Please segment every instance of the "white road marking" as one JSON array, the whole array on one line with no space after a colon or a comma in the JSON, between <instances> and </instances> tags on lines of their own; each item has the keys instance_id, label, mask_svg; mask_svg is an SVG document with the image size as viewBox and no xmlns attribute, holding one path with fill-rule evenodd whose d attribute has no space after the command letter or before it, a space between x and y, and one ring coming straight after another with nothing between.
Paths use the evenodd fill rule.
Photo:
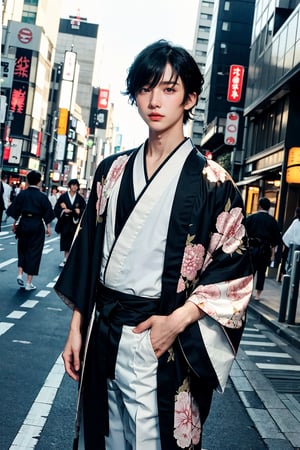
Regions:
<instances>
[{"instance_id":1,"label":"white road marking","mask_svg":"<svg viewBox=\"0 0 300 450\"><path fill-rule=\"evenodd\" d=\"M246 350L245 353L249 356L258 356L267 357L286 358L292 358L289 354L285 353L273 352L268 352L252 351Z\"/></svg>"},{"instance_id":2,"label":"white road marking","mask_svg":"<svg viewBox=\"0 0 300 450\"><path fill-rule=\"evenodd\" d=\"M21 307L28 308L32 308L36 306L39 302L40 301L34 300L29 300L25 301L22 305L19 306Z\"/></svg>"},{"instance_id":3,"label":"white road marking","mask_svg":"<svg viewBox=\"0 0 300 450\"><path fill-rule=\"evenodd\" d=\"M15 311L17 310L13 311L8 315L6 317L10 319L19 319L23 317L23 316L27 314L27 312L25 311Z\"/></svg>"},{"instance_id":4,"label":"white road marking","mask_svg":"<svg viewBox=\"0 0 300 450\"><path fill-rule=\"evenodd\" d=\"M48 254L54 250L53 248L44 248L42 252L43 255Z\"/></svg>"},{"instance_id":5,"label":"white road marking","mask_svg":"<svg viewBox=\"0 0 300 450\"><path fill-rule=\"evenodd\" d=\"M5 333L12 327L15 325L14 323L0 322L0 335L1 335Z\"/></svg>"},{"instance_id":6,"label":"white road marking","mask_svg":"<svg viewBox=\"0 0 300 450\"><path fill-rule=\"evenodd\" d=\"M19 449L34 449L38 442L40 436L49 414L65 372L63 362L60 354L51 370L26 417L13 442L9 450Z\"/></svg>"},{"instance_id":7,"label":"white road marking","mask_svg":"<svg viewBox=\"0 0 300 450\"><path fill-rule=\"evenodd\" d=\"M261 334L258 335L250 333L243 333L243 337L252 338L252 337L254 338L261 339L265 339L266 337L265 335Z\"/></svg>"},{"instance_id":8,"label":"white road marking","mask_svg":"<svg viewBox=\"0 0 300 450\"><path fill-rule=\"evenodd\" d=\"M51 288L53 288L55 284L55 282L51 282L47 284L46 287Z\"/></svg>"},{"instance_id":9,"label":"white road marking","mask_svg":"<svg viewBox=\"0 0 300 450\"><path fill-rule=\"evenodd\" d=\"M36 295L36 297L45 297L50 294L51 291L45 290L40 290Z\"/></svg>"},{"instance_id":10,"label":"white road marking","mask_svg":"<svg viewBox=\"0 0 300 450\"><path fill-rule=\"evenodd\" d=\"M9 259L5 261L0 264L0 269L9 265L12 264L18 260L17 258L12 258L10 259Z\"/></svg>"},{"instance_id":11,"label":"white road marking","mask_svg":"<svg viewBox=\"0 0 300 450\"><path fill-rule=\"evenodd\" d=\"M300 371L300 365L294 365L282 364L260 363L256 363L257 367L261 369L279 370L283 370L288 371L288 370L293 371Z\"/></svg>"},{"instance_id":12,"label":"white road marking","mask_svg":"<svg viewBox=\"0 0 300 450\"><path fill-rule=\"evenodd\" d=\"M12 340L13 343L29 344L31 344L31 341L17 340Z\"/></svg>"},{"instance_id":13,"label":"white road marking","mask_svg":"<svg viewBox=\"0 0 300 450\"><path fill-rule=\"evenodd\" d=\"M241 344L245 345L254 346L258 346L275 347L276 345L277 344L270 342L265 342L251 341L241 340Z\"/></svg>"}]
</instances>

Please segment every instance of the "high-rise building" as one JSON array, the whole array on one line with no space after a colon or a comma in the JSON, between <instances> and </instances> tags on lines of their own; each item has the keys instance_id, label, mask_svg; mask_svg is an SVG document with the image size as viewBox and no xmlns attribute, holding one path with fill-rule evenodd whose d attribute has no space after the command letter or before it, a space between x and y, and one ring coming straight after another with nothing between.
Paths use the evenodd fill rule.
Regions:
<instances>
[{"instance_id":1,"label":"high-rise building","mask_svg":"<svg viewBox=\"0 0 300 450\"><path fill-rule=\"evenodd\" d=\"M199 4L193 50L194 57L202 74L203 74L204 76L207 56L207 50L209 39L210 29L212 20L214 4L214 0L200 0ZM192 137L193 141L196 145L200 145L202 139L204 122L205 102L205 97L202 91L194 111L194 118L192 126Z\"/></svg>"},{"instance_id":2,"label":"high-rise building","mask_svg":"<svg viewBox=\"0 0 300 450\"><path fill-rule=\"evenodd\" d=\"M247 74L252 28L255 0L215 0L206 59L203 92L203 97L205 101L204 123L203 136L201 142L202 149L213 153L213 157L217 160L237 178L239 174L234 172L235 167L232 155L236 155L236 151L241 151L243 130L243 109L245 94L245 85ZM233 98L227 97L232 65L244 72L244 85L239 87L240 93ZM236 112L235 117L240 116L237 136L234 140L225 142L227 116L233 108ZM238 78L240 82L243 77L235 75L234 81Z\"/></svg>"},{"instance_id":3,"label":"high-rise building","mask_svg":"<svg viewBox=\"0 0 300 450\"><path fill-rule=\"evenodd\" d=\"M245 133L245 153L244 176L242 181L238 183L246 201L247 213L257 209L257 204L259 196L266 196L270 199L272 206L272 213L278 220L283 230L290 224L296 207L300 205L300 135L299 131L300 115L300 5L299 0L280 0L274 1L256 0L254 22L252 37L245 107L246 126Z\"/></svg>"},{"instance_id":4,"label":"high-rise building","mask_svg":"<svg viewBox=\"0 0 300 450\"><path fill-rule=\"evenodd\" d=\"M53 64L60 13L60 0L54 0L50 2L46 0L17 0L11 1L9 0L3 4L1 55L1 99L5 98L6 109L1 126L1 160L2 170L9 175L10 182L14 180L21 181L30 169L36 169L44 171L46 163L45 127L47 118L47 110L50 87L50 81Z\"/></svg>"}]
</instances>

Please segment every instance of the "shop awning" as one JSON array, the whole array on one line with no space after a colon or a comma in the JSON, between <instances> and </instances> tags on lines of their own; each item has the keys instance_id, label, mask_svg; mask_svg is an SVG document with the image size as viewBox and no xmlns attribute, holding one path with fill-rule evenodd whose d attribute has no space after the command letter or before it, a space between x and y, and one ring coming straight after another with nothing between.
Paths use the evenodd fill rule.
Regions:
<instances>
[{"instance_id":1,"label":"shop awning","mask_svg":"<svg viewBox=\"0 0 300 450\"><path fill-rule=\"evenodd\" d=\"M236 186L241 186L251 184L258 180L263 178L263 176L262 175L258 175L256 176L248 177L236 183L238 185Z\"/></svg>"}]
</instances>

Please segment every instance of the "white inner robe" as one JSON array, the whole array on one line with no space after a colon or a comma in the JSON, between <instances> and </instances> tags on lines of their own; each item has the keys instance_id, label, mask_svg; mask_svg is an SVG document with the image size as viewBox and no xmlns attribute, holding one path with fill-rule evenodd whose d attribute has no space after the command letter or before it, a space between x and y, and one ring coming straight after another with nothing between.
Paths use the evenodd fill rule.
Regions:
<instances>
[{"instance_id":1,"label":"white inner robe","mask_svg":"<svg viewBox=\"0 0 300 450\"><path fill-rule=\"evenodd\" d=\"M113 188L108 204L107 221L104 242L103 254L100 275L100 280L108 287L126 293L149 298L159 298L161 293L161 283L168 227L175 193L183 164L193 148L192 143L188 138L161 168L149 184L146 190L138 201L123 228L116 242L114 234L117 200L121 182L121 176ZM135 197L136 199L146 184L144 164L144 146L142 146L135 158L133 173L133 181Z\"/></svg>"}]
</instances>

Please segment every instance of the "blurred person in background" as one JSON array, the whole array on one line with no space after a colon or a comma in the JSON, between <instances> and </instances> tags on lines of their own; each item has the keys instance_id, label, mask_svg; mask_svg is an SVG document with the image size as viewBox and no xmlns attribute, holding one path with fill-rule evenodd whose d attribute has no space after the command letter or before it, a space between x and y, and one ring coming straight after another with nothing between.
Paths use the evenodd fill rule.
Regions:
<instances>
[{"instance_id":1,"label":"blurred person in background","mask_svg":"<svg viewBox=\"0 0 300 450\"><path fill-rule=\"evenodd\" d=\"M281 233L277 222L275 218L269 214L271 204L269 199L265 197L261 197L259 200L259 207L258 211L248 216L246 220L246 227L249 239L254 273L256 273L256 281L255 290L256 288L255 300L260 300L262 292L264 288L265 279L267 267L274 261L276 248L282 243Z\"/></svg>"},{"instance_id":2,"label":"blurred person in background","mask_svg":"<svg viewBox=\"0 0 300 450\"><path fill-rule=\"evenodd\" d=\"M51 192L49 196L49 200L53 208L54 209L58 199L60 195L58 190L57 186L53 185L51 189Z\"/></svg>"},{"instance_id":3,"label":"blurred person in background","mask_svg":"<svg viewBox=\"0 0 300 450\"><path fill-rule=\"evenodd\" d=\"M1 230L1 225L2 221L5 222L7 221L7 214L6 212L4 219L3 217L3 213L8 210L7 209L10 203L10 200L11 188L7 182L8 178L6 174L2 174L1 178L0 187L0 232Z\"/></svg>"},{"instance_id":4,"label":"blurred person in background","mask_svg":"<svg viewBox=\"0 0 300 450\"><path fill-rule=\"evenodd\" d=\"M75 380L80 380L79 393L81 407L76 424L76 445L87 450L116 450L123 449L150 450L201 449L202 427L209 412L214 388L224 389L243 329L246 309L252 290L252 276L246 239L244 206L239 192L228 173L214 161L208 161L184 135L183 126L189 119L200 94L203 78L195 61L186 50L162 40L147 47L137 56L128 72L126 93L149 128L148 139L138 148L110 156L101 162L96 172L88 203L66 264L54 289L73 310L69 333L63 354L66 372ZM78 438L79 417L83 417L83 428ZM83 342L88 356L83 364L81 359L85 352Z\"/></svg>"},{"instance_id":5,"label":"blurred person in background","mask_svg":"<svg viewBox=\"0 0 300 450\"><path fill-rule=\"evenodd\" d=\"M293 220L291 224L288 228L283 235L282 239L284 246L282 261L282 266L283 264L285 269L283 273L288 272L291 268L292 263L293 259L293 255L294 251L300 249L300 207L297 207L295 211L295 215Z\"/></svg>"},{"instance_id":6,"label":"blurred person in background","mask_svg":"<svg viewBox=\"0 0 300 450\"><path fill-rule=\"evenodd\" d=\"M50 223L55 216L49 199L40 191L41 173L32 169L27 175L27 188L21 191L7 210L7 215L13 217L14 221L12 229L16 234L18 241L18 268L17 283L22 288L24 287L27 292L37 288L32 282L33 276L38 275L45 238L45 234L50 237L51 233ZM25 283L23 279L23 273L28 274Z\"/></svg>"},{"instance_id":7,"label":"blurred person in background","mask_svg":"<svg viewBox=\"0 0 300 450\"><path fill-rule=\"evenodd\" d=\"M54 210L57 220L55 231L60 234L60 250L64 252L64 259L59 265L59 267L63 268L67 260L78 223L86 206L86 203L83 197L78 193L80 185L77 179L71 179L68 183L68 191L60 195L55 205Z\"/></svg>"}]
</instances>

